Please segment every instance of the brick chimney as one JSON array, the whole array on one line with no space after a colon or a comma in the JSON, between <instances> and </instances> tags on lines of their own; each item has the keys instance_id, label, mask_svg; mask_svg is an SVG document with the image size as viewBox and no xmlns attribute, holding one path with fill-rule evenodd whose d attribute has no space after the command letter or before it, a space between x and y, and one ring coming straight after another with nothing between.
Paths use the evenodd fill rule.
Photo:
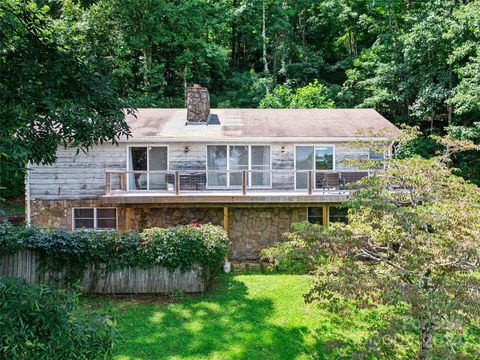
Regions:
<instances>
[{"instance_id":1,"label":"brick chimney","mask_svg":"<svg viewBox=\"0 0 480 360\"><path fill-rule=\"evenodd\" d=\"M187 88L187 97L186 101L187 113L187 121L191 123L206 124L208 117L210 113L210 99L208 89L198 84L194 84L193 86Z\"/></svg>"}]
</instances>

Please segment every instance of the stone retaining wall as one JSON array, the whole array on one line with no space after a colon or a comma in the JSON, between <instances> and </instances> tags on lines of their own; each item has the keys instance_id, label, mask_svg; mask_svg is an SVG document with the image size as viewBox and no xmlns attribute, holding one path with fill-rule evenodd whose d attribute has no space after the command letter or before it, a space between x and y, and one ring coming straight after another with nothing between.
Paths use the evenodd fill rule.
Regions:
<instances>
[{"instance_id":1,"label":"stone retaining wall","mask_svg":"<svg viewBox=\"0 0 480 360\"><path fill-rule=\"evenodd\" d=\"M307 207L229 207L229 237L231 242L229 250L229 258L234 261L255 261L259 259L259 253L261 249L268 247L274 242L283 240L283 234L289 230L292 223L306 220L307 214ZM164 207L160 208L150 207L132 206L129 212L125 207L117 207L118 223L118 228L121 232L127 229L125 216L130 213L129 230L139 230L151 227L167 227L182 224L186 224L196 219L216 225L223 226L224 216L223 207L216 208L212 207L204 208ZM57 227L72 230L72 207L109 207L96 200L66 201L55 201L33 200L31 204L31 221L33 225Z\"/></svg>"}]
</instances>

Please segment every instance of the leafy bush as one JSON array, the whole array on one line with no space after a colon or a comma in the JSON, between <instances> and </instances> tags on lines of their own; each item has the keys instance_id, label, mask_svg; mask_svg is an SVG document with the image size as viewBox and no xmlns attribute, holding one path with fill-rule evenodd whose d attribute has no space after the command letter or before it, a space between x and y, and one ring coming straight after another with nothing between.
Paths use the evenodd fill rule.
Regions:
<instances>
[{"instance_id":1,"label":"leafy bush","mask_svg":"<svg viewBox=\"0 0 480 360\"><path fill-rule=\"evenodd\" d=\"M73 315L76 307L76 295L72 292L53 289L46 286L28 285L22 280L10 278L0 278L0 358L13 360L18 359L96 359L109 357L113 345L114 331L106 319L98 316L90 316L79 320Z\"/></svg>"},{"instance_id":2,"label":"leafy bush","mask_svg":"<svg viewBox=\"0 0 480 360\"><path fill-rule=\"evenodd\" d=\"M302 238L297 234L306 232L306 230L315 231L321 229L321 225L311 224L307 222L297 223L292 225L292 232L284 234L288 241L278 242L274 243L272 247L264 249L260 252L261 260L268 263L267 270L274 272L283 272L299 274L304 274L314 270L317 264L321 263L323 251L318 247L315 241L311 241L307 238Z\"/></svg>"},{"instance_id":3,"label":"leafy bush","mask_svg":"<svg viewBox=\"0 0 480 360\"><path fill-rule=\"evenodd\" d=\"M309 263L307 254L308 250L304 242L295 240L294 241L278 242L274 243L272 247L263 249L260 254L262 261L267 261L268 263L267 270L274 271L292 273L307 273L312 270Z\"/></svg>"},{"instance_id":4,"label":"leafy bush","mask_svg":"<svg viewBox=\"0 0 480 360\"><path fill-rule=\"evenodd\" d=\"M197 227L185 225L174 227L168 229L158 228L147 229L141 232L119 232L115 231L101 232L84 231L68 232L64 230L35 227L17 227L7 223L0 225L0 251L11 253L21 249L27 249L39 252L46 268L54 270L67 269L67 282L72 283L81 279L88 264L98 264L106 271L138 266L143 268L147 268L153 265L163 266L171 270L178 268L187 271L197 265L201 266L207 279L214 275L220 268L220 264L227 254L228 237L222 228L208 224Z\"/></svg>"}]
</instances>

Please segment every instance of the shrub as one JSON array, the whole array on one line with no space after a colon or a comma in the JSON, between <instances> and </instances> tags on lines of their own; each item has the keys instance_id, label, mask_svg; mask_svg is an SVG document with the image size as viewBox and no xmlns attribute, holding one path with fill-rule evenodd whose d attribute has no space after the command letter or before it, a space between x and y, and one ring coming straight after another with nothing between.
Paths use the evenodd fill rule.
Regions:
<instances>
[{"instance_id":1,"label":"shrub","mask_svg":"<svg viewBox=\"0 0 480 360\"><path fill-rule=\"evenodd\" d=\"M119 232L115 231L101 232L84 231L70 232L59 229L54 229L35 227L17 227L5 222L0 227L0 251L11 253L21 249L38 251L44 261L44 265L47 269L56 270L67 268L67 283L71 284L81 279L88 264L95 264L107 271L130 267L137 267L147 268L153 265L163 266L171 270L178 268L187 271L198 265L202 267L207 280L219 271L221 262L227 254L228 237L222 228L208 224L200 226L181 225L167 229L159 228L147 229L141 232Z\"/></svg>"},{"instance_id":2,"label":"shrub","mask_svg":"<svg viewBox=\"0 0 480 360\"><path fill-rule=\"evenodd\" d=\"M97 316L91 316L78 320L73 314L76 307L76 297L74 293L50 288L43 285L27 285L23 280L10 278L0 278L0 358L5 359L91 359L108 358L113 345L114 330L105 318Z\"/></svg>"},{"instance_id":3,"label":"shrub","mask_svg":"<svg viewBox=\"0 0 480 360\"><path fill-rule=\"evenodd\" d=\"M298 236L299 232L305 233L306 229L317 230L320 225L312 224L305 222L303 223L297 223L292 225L292 232L284 234L287 240L282 242L276 242L269 248L264 249L260 252L261 260L268 263L267 270L274 272L283 272L299 274L304 274L314 270L315 268L322 260L323 251L317 247L316 241L311 241L307 238L302 238Z\"/></svg>"},{"instance_id":4,"label":"shrub","mask_svg":"<svg viewBox=\"0 0 480 360\"><path fill-rule=\"evenodd\" d=\"M308 260L306 244L302 241L298 241L294 240L293 241L279 242L274 243L272 247L263 249L260 254L262 261L268 261L267 270L274 271L300 274L307 273L312 270Z\"/></svg>"}]
</instances>

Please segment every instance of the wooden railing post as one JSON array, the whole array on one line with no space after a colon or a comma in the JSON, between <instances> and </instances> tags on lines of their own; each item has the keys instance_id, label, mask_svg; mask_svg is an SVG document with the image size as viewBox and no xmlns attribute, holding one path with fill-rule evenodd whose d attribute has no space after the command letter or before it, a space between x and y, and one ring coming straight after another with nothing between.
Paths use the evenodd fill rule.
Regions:
<instances>
[{"instance_id":1,"label":"wooden railing post","mask_svg":"<svg viewBox=\"0 0 480 360\"><path fill-rule=\"evenodd\" d=\"M120 190L124 190L125 191L127 190L126 183L126 178L127 174L125 173L121 173L120 176Z\"/></svg>"},{"instance_id":2,"label":"wooden railing post","mask_svg":"<svg viewBox=\"0 0 480 360\"><path fill-rule=\"evenodd\" d=\"M246 195L247 181L247 173L244 169L244 171L242 171L242 195Z\"/></svg>"},{"instance_id":3,"label":"wooden railing post","mask_svg":"<svg viewBox=\"0 0 480 360\"><path fill-rule=\"evenodd\" d=\"M310 169L308 172L307 185L308 191L308 195L311 195L312 193L313 185L313 181L312 172Z\"/></svg>"},{"instance_id":4,"label":"wooden railing post","mask_svg":"<svg viewBox=\"0 0 480 360\"><path fill-rule=\"evenodd\" d=\"M180 178L179 171L175 171L175 194L178 195L179 195L180 191Z\"/></svg>"},{"instance_id":5,"label":"wooden railing post","mask_svg":"<svg viewBox=\"0 0 480 360\"><path fill-rule=\"evenodd\" d=\"M105 175L105 191L106 195L110 195L111 193L111 174L110 172L106 172Z\"/></svg>"}]
</instances>

